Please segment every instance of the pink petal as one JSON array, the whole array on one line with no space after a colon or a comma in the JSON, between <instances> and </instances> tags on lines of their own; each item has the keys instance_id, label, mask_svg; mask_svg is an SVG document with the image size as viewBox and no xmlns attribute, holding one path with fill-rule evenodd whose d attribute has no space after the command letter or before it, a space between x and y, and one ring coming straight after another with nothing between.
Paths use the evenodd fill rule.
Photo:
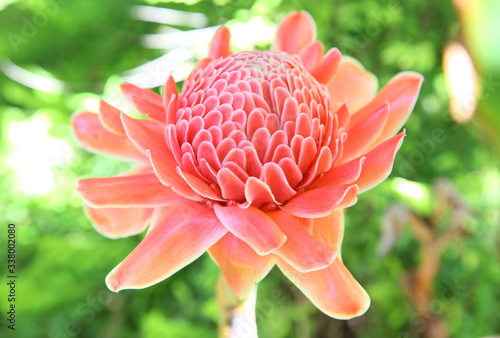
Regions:
<instances>
[{"instance_id":1,"label":"pink petal","mask_svg":"<svg viewBox=\"0 0 500 338\"><path fill-rule=\"evenodd\" d=\"M338 165L341 161L343 158L343 146L346 141L349 135L345 132L339 132L339 135L336 140L332 141L330 145L330 148L332 152L332 157L335 158L334 163L331 165Z\"/></svg>"},{"instance_id":2,"label":"pink petal","mask_svg":"<svg viewBox=\"0 0 500 338\"><path fill-rule=\"evenodd\" d=\"M181 148L180 143L177 137L177 133L180 132L181 126L188 126L186 120L181 120L177 126L171 124L166 126L164 134L165 134L165 141L172 155L175 159L176 163L182 163L182 152Z\"/></svg>"},{"instance_id":3,"label":"pink petal","mask_svg":"<svg viewBox=\"0 0 500 338\"><path fill-rule=\"evenodd\" d=\"M383 104L365 119L354 125L350 124L347 129L348 137L344 144L342 162L346 162L361 155L364 151L368 149L379 136L382 132L390 114L388 104Z\"/></svg>"},{"instance_id":4,"label":"pink petal","mask_svg":"<svg viewBox=\"0 0 500 338\"><path fill-rule=\"evenodd\" d=\"M212 166L215 170L219 170L220 169L222 165L219 158L216 150L212 142L202 142L198 148L197 153L198 160L200 163L204 160Z\"/></svg>"},{"instance_id":5,"label":"pink petal","mask_svg":"<svg viewBox=\"0 0 500 338\"><path fill-rule=\"evenodd\" d=\"M359 193L359 188L357 185L353 185L346 193L343 198L341 202L340 202L334 207L337 209L342 209L350 207L356 204L358 199L357 196Z\"/></svg>"},{"instance_id":6,"label":"pink petal","mask_svg":"<svg viewBox=\"0 0 500 338\"><path fill-rule=\"evenodd\" d=\"M121 114L120 110L100 99L99 110L98 115L102 125L107 129L112 132L116 134L126 136L120 117L120 113Z\"/></svg>"},{"instance_id":7,"label":"pink petal","mask_svg":"<svg viewBox=\"0 0 500 338\"><path fill-rule=\"evenodd\" d=\"M316 34L316 25L309 13L302 11L297 11L289 14L279 23L275 39L273 43L272 50L283 51L287 52L290 54L298 54L303 47L315 40Z\"/></svg>"},{"instance_id":8,"label":"pink petal","mask_svg":"<svg viewBox=\"0 0 500 338\"><path fill-rule=\"evenodd\" d=\"M360 176L354 183L358 185L361 193L372 188L387 178L392 170L394 159L397 152L402 144L404 136L406 136L404 131L380 144L365 155L366 159L365 163L363 165L362 171Z\"/></svg>"},{"instance_id":9,"label":"pink petal","mask_svg":"<svg viewBox=\"0 0 500 338\"><path fill-rule=\"evenodd\" d=\"M157 121L164 123L166 119L166 114L164 109L163 104L160 106L149 101L141 97L133 95L130 95L129 99L140 114L145 115Z\"/></svg>"},{"instance_id":10,"label":"pink petal","mask_svg":"<svg viewBox=\"0 0 500 338\"><path fill-rule=\"evenodd\" d=\"M241 167L242 168L246 168L246 157L245 153L242 149L236 148L229 150L223 161L223 166L227 163L231 163L231 162Z\"/></svg>"},{"instance_id":11,"label":"pink petal","mask_svg":"<svg viewBox=\"0 0 500 338\"><path fill-rule=\"evenodd\" d=\"M228 162L224 164L224 168L226 168L233 172L236 176L241 182L246 182L250 176L248 174L245 170L238 165L233 162ZM243 185L243 189L244 191L244 187Z\"/></svg>"},{"instance_id":12,"label":"pink petal","mask_svg":"<svg viewBox=\"0 0 500 338\"><path fill-rule=\"evenodd\" d=\"M194 175L190 174L178 167L176 169L178 175L183 178L190 187L194 191L201 196L211 200L220 201L225 201L220 194L213 190L206 182Z\"/></svg>"},{"instance_id":13,"label":"pink petal","mask_svg":"<svg viewBox=\"0 0 500 338\"><path fill-rule=\"evenodd\" d=\"M255 176L255 177L259 176L260 173L262 168L262 164L259 159L258 156L256 149L252 146L246 146L242 149L245 153L247 165L247 173L251 176Z\"/></svg>"},{"instance_id":14,"label":"pink petal","mask_svg":"<svg viewBox=\"0 0 500 338\"><path fill-rule=\"evenodd\" d=\"M102 208L96 209L85 205L85 210L87 215L91 220L93 226L97 232L109 238L121 238L139 234L147 227L148 223L152 216L154 208Z\"/></svg>"},{"instance_id":15,"label":"pink petal","mask_svg":"<svg viewBox=\"0 0 500 338\"><path fill-rule=\"evenodd\" d=\"M293 215L300 217L313 218L324 217L331 213L334 208L341 203L344 198L348 196L350 197L352 193L356 194L359 188L355 185L341 185L329 187L322 187L303 192L296 195L288 202L279 208Z\"/></svg>"},{"instance_id":16,"label":"pink petal","mask_svg":"<svg viewBox=\"0 0 500 338\"><path fill-rule=\"evenodd\" d=\"M365 291L354 278L338 257L331 265L324 269L306 273L302 273L298 272L286 263L278 261L278 265L284 275L292 281L311 301L316 307L329 316L339 319L349 319L361 315L366 312L370 305L370 300L368 295Z\"/></svg>"},{"instance_id":17,"label":"pink petal","mask_svg":"<svg viewBox=\"0 0 500 338\"><path fill-rule=\"evenodd\" d=\"M301 226L301 220L281 210L266 213L281 229L287 238L286 242L279 248L272 253L280 257L294 268L300 272L308 272L322 269L328 266L334 261L337 254L336 250L316 239L304 230Z\"/></svg>"},{"instance_id":18,"label":"pink petal","mask_svg":"<svg viewBox=\"0 0 500 338\"><path fill-rule=\"evenodd\" d=\"M172 95L178 96L178 91L176 83L172 75L170 73L165 83L162 96L163 102L165 109L167 108L165 104L165 102L166 104L165 99L169 100Z\"/></svg>"},{"instance_id":19,"label":"pink petal","mask_svg":"<svg viewBox=\"0 0 500 338\"><path fill-rule=\"evenodd\" d=\"M245 299L248 295L252 288L266 276L274 265L274 260L271 259L271 255L263 256L258 255L248 244L229 233L223 237L208 250L210 254L220 268L223 275L226 280L235 294L240 299Z\"/></svg>"},{"instance_id":20,"label":"pink petal","mask_svg":"<svg viewBox=\"0 0 500 338\"><path fill-rule=\"evenodd\" d=\"M158 154L165 155L170 153L166 144L164 134L162 127L157 124L148 121L131 118L122 113L121 118L124 127L128 137L138 148L145 152L149 150Z\"/></svg>"},{"instance_id":21,"label":"pink petal","mask_svg":"<svg viewBox=\"0 0 500 338\"><path fill-rule=\"evenodd\" d=\"M97 114L86 112L78 112L73 115L71 119L72 128L75 137L82 146L92 152L107 155L134 162L146 164L149 162L146 156L142 153L125 137L111 132L103 127Z\"/></svg>"},{"instance_id":22,"label":"pink petal","mask_svg":"<svg viewBox=\"0 0 500 338\"><path fill-rule=\"evenodd\" d=\"M153 168L156 175L163 185L170 187L178 194L190 200L199 201L203 200L203 198L192 190L191 188L185 181L176 171L177 166L172 156L161 156L151 152L147 152L150 157Z\"/></svg>"},{"instance_id":23,"label":"pink petal","mask_svg":"<svg viewBox=\"0 0 500 338\"><path fill-rule=\"evenodd\" d=\"M261 180L265 182L270 188L274 195L276 199L279 203L283 203L291 198L296 194L295 190L291 188L288 182L284 172L280 166L275 163L270 162L263 165L261 176Z\"/></svg>"},{"instance_id":24,"label":"pink petal","mask_svg":"<svg viewBox=\"0 0 500 338\"><path fill-rule=\"evenodd\" d=\"M350 111L349 107L347 103L342 103L339 107L335 112L335 114L338 120L338 128L344 130L348 126L350 119Z\"/></svg>"},{"instance_id":25,"label":"pink petal","mask_svg":"<svg viewBox=\"0 0 500 338\"><path fill-rule=\"evenodd\" d=\"M155 174L143 174L145 175L122 176L103 178L96 178L82 179L78 180L78 192L87 204L95 208L106 207L153 207L171 205L179 200L179 196L169 188L162 184L158 179Z\"/></svg>"},{"instance_id":26,"label":"pink petal","mask_svg":"<svg viewBox=\"0 0 500 338\"><path fill-rule=\"evenodd\" d=\"M253 143L258 155L259 160L262 162L266 153L271 137L269 130L265 128L260 128L253 134L251 142ZM220 143L222 144L224 141Z\"/></svg>"},{"instance_id":27,"label":"pink petal","mask_svg":"<svg viewBox=\"0 0 500 338\"><path fill-rule=\"evenodd\" d=\"M213 38L210 45L208 55L210 57L214 60L218 59L220 57L226 57L232 54L230 47L230 30L226 27L222 27L218 29Z\"/></svg>"},{"instance_id":28,"label":"pink petal","mask_svg":"<svg viewBox=\"0 0 500 338\"><path fill-rule=\"evenodd\" d=\"M286 133L282 130L278 130L278 131L274 133L271 137L269 142L266 146L267 151L266 152L263 161L263 163L270 162L272 159L276 149L279 145L286 145L288 142Z\"/></svg>"},{"instance_id":29,"label":"pink petal","mask_svg":"<svg viewBox=\"0 0 500 338\"><path fill-rule=\"evenodd\" d=\"M332 153L329 147L325 146L320 149L319 155L311 167L307 171L304 176L303 180L301 182L299 187L303 187L307 185L312 182L314 178L323 173L327 172L331 167L333 161L332 158Z\"/></svg>"},{"instance_id":30,"label":"pink petal","mask_svg":"<svg viewBox=\"0 0 500 338\"><path fill-rule=\"evenodd\" d=\"M184 267L196 259L228 232L220 223L212 210L208 209L205 205L187 200L183 200L174 206L155 210L151 229L137 247L116 267L106 276L106 283L109 289L116 292L125 289L135 289L144 288L157 283L163 280Z\"/></svg>"},{"instance_id":31,"label":"pink petal","mask_svg":"<svg viewBox=\"0 0 500 338\"><path fill-rule=\"evenodd\" d=\"M365 157L361 157L341 165L333 168L324 174L320 181L320 185L325 186L329 186L345 184L349 184L354 182L360 177L362 168L364 163L366 159Z\"/></svg>"},{"instance_id":32,"label":"pink petal","mask_svg":"<svg viewBox=\"0 0 500 338\"><path fill-rule=\"evenodd\" d=\"M289 158L282 158L278 163L278 164L284 172L290 186L294 188L301 181L303 176L300 170L295 161Z\"/></svg>"},{"instance_id":33,"label":"pink petal","mask_svg":"<svg viewBox=\"0 0 500 338\"><path fill-rule=\"evenodd\" d=\"M134 85L130 83L122 83L120 87L125 98L131 103L133 103L132 96L140 98L160 107L163 106L163 101L162 97L158 94L150 90L141 88Z\"/></svg>"},{"instance_id":34,"label":"pink petal","mask_svg":"<svg viewBox=\"0 0 500 338\"><path fill-rule=\"evenodd\" d=\"M230 170L226 168L221 168L217 173L217 178L223 197L228 200L232 200L242 202L245 200L244 190L246 185Z\"/></svg>"},{"instance_id":35,"label":"pink petal","mask_svg":"<svg viewBox=\"0 0 500 338\"><path fill-rule=\"evenodd\" d=\"M163 94L163 106L165 111L166 116L165 121L168 124L175 124L177 121L176 117L178 92L177 87L172 75L169 75L165 84Z\"/></svg>"},{"instance_id":36,"label":"pink petal","mask_svg":"<svg viewBox=\"0 0 500 338\"><path fill-rule=\"evenodd\" d=\"M322 42L318 41L313 41L308 44L301 49L299 55L301 60L305 67L308 71L312 71L317 65L321 60L324 55L324 48Z\"/></svg>"},{"instance_id":37,"label":"pink petal","mask_svg":"<svg viewBox=\"0 0 500 338\"><path fill-rule=\"evenodd\" d=\"M237 206L223 206L218 204L214 204L214 209L215 213L221 222L232 234L245 242L260 255L266 255L278 249L286 241L286 237L280 229L266 213L256 208L251 206L246 209L243 209Z\"/></svg>"},{"instance_id":38,"label":"pink petal","mask_svg":"<svg viewBox=\"0 0 500 338\"><path fill-rule=\"evenodd\" d=\"M321 62L311 71L311 75L319 82L325 84L331 81L333 77L339 66L342 59L342 56L340 52L337 48L331 48L323 58Z\"/></svg>"},{"instance_id":39,"label":"pink petal","mask_svg":"<svg viewBox=\"0 0 500 338\"><path fill-rule=\"evenodd\" d=\"M313 230L312 235L317 239L323 242L336 251L340 256L342 242L344 233L344 210L336 209L329 215L321 218L317 218L313 220Z\"/></svg>"},{"instance_id":40,"label":"pink petal","mask_svg":"<svg viewBox=\"0 0 500 338\"><path fill-rule=\"evenodd\" d=\"M247 206L251 205L257 208L261 208L268 204L278 204L269 186L261 180L254 177L250 177L245 184L245 197L247 202Z\"/></svg>"},{"instance_id":41,"label":"pink petal","mask_svg":"<svg viewBox=\"0 0 500 338\"><path fill-rule=\"evenodd\" d=\"M373 146L392 136L401 128L413 109L417 99L423 79L422 75L414 72L402 72L394 77L386 86L379 91L375 98L353 115L352 114L350 125L355 125L364 120L376 112L379 107L387 103L390 108L390 113L383 130L378 139L373 142Z\"/></svg>"},{"instance_id":42,"label":"pink petal","mask_svg":"<svg viewBox=\"0 0 500 338\"><path fill-rule=\"evenodd\" d=\"M191 72L194 72L196 70L205 68L209 63L213 61L213 59L209 57L207 57L200 59L195 65L195 67L193 71Z\"/></svg>"},{"instance_id":43,"label":"pink petal","mask_svg":"<svg viewBox=\"0 0 500 338\"><path fill-rule=\"evenodd\" d=\"M327 85L328 88L335 106L341 106L346 100L348 103L351 111L355 112L371 100L375 96L378 86L378 80L373 74L365 70L363 66L356 60L350 57L343 57L339 67L337 71L331 80Z\"/></svg>"},{"instance_id":44,"label":"pink petal","mask_svg":"<svg viewBox=\"0 0 500 338\"><path fill-rule=\"evenodd\" d=\"M317 151L317 147L316 142L312 137L308 136L302 141L297 163L301 171L301 172L305 172L309 167L316 156Z\"/></svg>"}]
</instances>

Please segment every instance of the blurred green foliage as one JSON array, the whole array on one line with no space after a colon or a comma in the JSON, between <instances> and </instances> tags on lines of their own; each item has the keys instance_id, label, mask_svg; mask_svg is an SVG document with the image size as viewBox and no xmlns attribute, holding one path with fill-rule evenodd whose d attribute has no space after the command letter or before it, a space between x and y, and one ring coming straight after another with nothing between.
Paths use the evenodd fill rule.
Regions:
<instances>
[{"instance_id":1,"label":"blurred green foliage","mask_svg":"<svg viewBox=\"0 0 500 338\"><path fill-rule=\"evenodd\" d=\"M449 118L447 95L441 65L442 50L447 43L458 38L460 27L457 16L450 1L396 1L370 0L317 2L301 0L283 1L218 0L167 1L163 0L121 1L18 0L0 2L0 130L2 162L0 168L0 183L3 224L16 223L18 231L18 328L12 337L215 337L218 312L213 294L219 270L206 255L164 282L144 290L129 290L114 294L106 289L103 277L141 241L138 237L112 241L96 234L82 212L82 203L75 192L76 177L110 176L127 168L122 162L87 153L77 147L70 133L69 117L77 109L96 107L98 99L124 72L161 56L166 51L144 48L140 36L159 32L161 25L137 20L131 14L132 5L148 5L206 14L208 26L249 22L257 16L273 27L283 15L292 10L303 9L312 14L318 24L318 36L327 47L338 46L343 53L355 57L384 84L400 70L420 71L426 79L414 113L406 125L408 136L396 160L392 177L377 188L362 195L359 202L347 212L343 260L372 297L372 306L365 316L348 322L337 321L322 314L276 269L260 284L257 309L259 331L262 337L415 337L425 330L401 285L403 275L419 263L419 245L409 230L404 229L393 251L384 257L375 255L384 211L395 202L406 203L425 218L436 207L432 198L433 183L442 176L451 180L472 211L465 236L452 242L443 253L442 266L435 282L433 312L444 320L452 337L476 337L500 333L497 309L500 301L500 224L500 183L498 134L500 130L498 112L500 93L499 68L492 64L489 45L474 48L483 87L483 97L473 122L459 126ZM41 115L47 122L46 140L61 140L70 145L72 156L51 166L53 184L45 192L31 193L23 189L20 167L42 172L42 165L16 156L23 148L22 139L33 142L29 127ZM63 82L59 90L34 89L7 77L9 62L36 74ZM413 182L424 192L423 197L413 197L397 188L400 177ZM0 290L2 314L6 310L4 269L2 264ZM6 336L4 316L0 316L0 336ZM493 32L487 31L484 41L492 41ZM497 17L488 12L490 22Z\"/></svg>"}]
</instances>

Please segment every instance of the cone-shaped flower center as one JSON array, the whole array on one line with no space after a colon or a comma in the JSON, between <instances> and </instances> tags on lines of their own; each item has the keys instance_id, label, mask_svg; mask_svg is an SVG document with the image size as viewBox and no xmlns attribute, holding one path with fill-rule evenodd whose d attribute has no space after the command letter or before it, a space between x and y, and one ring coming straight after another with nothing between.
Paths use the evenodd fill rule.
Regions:
<instances>
[{"instance_id":1,"label":"cone-shaped flower center","mask_svg":"<svg viewBox=\"0 0 500 338\"><path fill-rule=\"evenodd\" d=\"M305 68L299 59L284 52L254 51L240 53L215 60L192 73L185 83L182 94L179 98L175 122L167 126L167 143L183 171L207 183L224 199L223 203L230 201L241 203L248 199L249 189L247 182L251 177L258 179L261 188L271 192L277 204L284 203L301 189L310 185L318 175L330 169L337 152L337 118L330 108L330 99L326 88L313 78Z\"/></svg>"}]
</instances>

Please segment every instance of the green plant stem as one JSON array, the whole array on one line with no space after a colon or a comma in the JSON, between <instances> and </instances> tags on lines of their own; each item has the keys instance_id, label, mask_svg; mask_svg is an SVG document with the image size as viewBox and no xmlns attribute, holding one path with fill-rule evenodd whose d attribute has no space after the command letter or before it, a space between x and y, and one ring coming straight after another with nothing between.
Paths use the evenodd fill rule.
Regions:
<instances>
[{"instance_id":1,"label":"green plant stem","mask_svg":"<svg viewBox=\"0 0 500 338\"><path fill-rule=\"evenodd\" d=\"M241 300L236 297L224 278L220 276L217 286L217 300L219 307L220 314L219 317L219 337L224 338L258 338L257 331L255 311L257 292L257 286L254 286L252 290L246 299Z\"/></svg>"}]
</instances>

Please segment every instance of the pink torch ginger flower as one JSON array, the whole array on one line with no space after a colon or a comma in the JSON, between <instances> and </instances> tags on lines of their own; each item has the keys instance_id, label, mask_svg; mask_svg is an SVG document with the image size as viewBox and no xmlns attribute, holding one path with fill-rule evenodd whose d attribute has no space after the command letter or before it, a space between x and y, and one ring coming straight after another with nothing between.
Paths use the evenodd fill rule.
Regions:
<instances>
[{"instance_id":1,"label":"pink torch ginger flower","mask_svg":"<svg viewBox=\"0 0 500 338\"><path fill-rule=\"evenodd\" d=\"M72 119L74 132L81 145L93 151L138 163L137 169L117 177L80 179L77 188L87 205L86 210L98 232L112 238L130 236L140 233L149 225L148 233L134 251L107 276L106 283L111 290L144 288L163 280L193 261L208 250L235 294L242 300L275 264L321 311L333 317L345 319L363 314L369 306L369 297L343 264L340 253L344 227L344 209L356 203L358 194L375 186L389 176L395 155L402 142L404 132L397 134L413 109L422 81L421 75L411 72L399 73L377 94L377 79L352 58L345 57L335 48L325 53L322 43L315 40L316 27L311 17L305 12L293 12L281 21L271 51L230 52L230 32L224 27L217 32L211 44L208 57L200 61L185 82L179 95L173 77L168 77L162 96L130 84L121 85L124 95L137 110L149 118L135 120L102 101L98 114L87 112L76 113Z\"/></svg>"}]
</instances>

